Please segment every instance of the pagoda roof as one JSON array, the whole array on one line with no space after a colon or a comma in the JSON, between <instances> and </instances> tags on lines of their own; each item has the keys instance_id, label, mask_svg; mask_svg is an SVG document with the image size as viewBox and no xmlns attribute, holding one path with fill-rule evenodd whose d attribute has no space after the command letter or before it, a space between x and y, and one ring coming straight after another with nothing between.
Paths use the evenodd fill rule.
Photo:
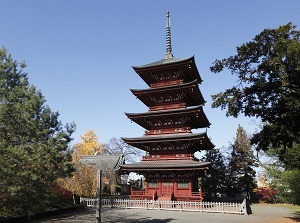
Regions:
<instances>
[{"instance_id":1,"label":"pagoda roof","mask_svg":"<svg viewBox=\"0 0 300 223\"><path fill-rule=\"evenodd\" d=\"M195 106L186 108L173 109L165 110L152 111L141 113L125 113L127 117L141 126L148 130L149 130L150 126L151 125L147 122L151 119L162 119L168 117L173 118L176 116L183 116L181 115L189 116L190 119L188 127L195 128L200 128L209 127L211 124L208 120L204 112L203 111L203 106L201 105L197 105L199 106Z\"/></svg>"},{"instance_id":2,"label":"pagoda roof","mask_svg":"<svg viewBox=\"0 0 300 223\"><path fill-rule=\"evenodd\" d=\"M209 168L211 164L210 162L201 162L193 160L158 160L154 161L143 161L133 164L124 164L120 166L123 170L131 171L140 170L146 171L169 170L187 170L187 169L191 170Z\"/></svg>"},{"instance_id":3,"label":"pagoda roof","mask_svg":"<svg viewBox=\"0 0 300 223\"><path fill-rule=\"evenodd\" d=\"M194 142L192 150L196 151L205 150L210 150L214 148L214 146L208 137L206 132L202 132L204 133L184 133L168 134L150 135L140 136L142 137L129 138L121 137L121 139L125 141L128 144L141 149L145 150L145 145L147 144L151 144L170 143L174 143L182 141L183 142L187 141L190 142Z\"/></svg>"},{"instance_id":4,"label":"pagoda roof","mask_svg":"<svg viewBox=\"0 0 300 223\"><path fill-rule=\"evenodd\" d=\"M189 82L194 80L196 79L198 83L201 83L202 81L196 65L194 56L186 58L179 58L171 57L165 58L155 62L139 66L132 66L132 67L135 71L149 86L152 84L157 82L154 78L149 75L151 75L157 71L158 72L174 70L176 73L176 71L180 71L185 78L183 78L187 80L184 82Z\"/></svg>"},{"instance_id":5,"label":"pagoda roof","mask_svg":"<svg viewBox=\"0 0 300 223\"><path fill-rule=\"evenodd\" d=\"M172 85L160 87L143 89L130 89L133 94L147 106L154 106L156 101L152 101L151 98L147 97L148 95L152 95L166 93L173 93L177 91L181 91L185 89L192 89L191 91L187 91L186 96L187 94L187 106L191 106L196 105L203 104L206 102L198 86L197 80L196 79L193 81L176 85Z\"/></svg>"},{"instance_id":6,"label":"pagoda roof","mask_svg":"<svg viewBox=\"0 0 300 223\"><path fill-rule=\"evenodd\" d=\"M175 64L185 62L189 62L189 61L194 59L194 56L190 56L192 57L184 58L178 58L172 57L168 58L164 58L158 61L153 62L148 64L137 66L132 66L133 69L136 70L147 68L155 68L159 66L162 66Z\"/></svg>"}]
</instances>

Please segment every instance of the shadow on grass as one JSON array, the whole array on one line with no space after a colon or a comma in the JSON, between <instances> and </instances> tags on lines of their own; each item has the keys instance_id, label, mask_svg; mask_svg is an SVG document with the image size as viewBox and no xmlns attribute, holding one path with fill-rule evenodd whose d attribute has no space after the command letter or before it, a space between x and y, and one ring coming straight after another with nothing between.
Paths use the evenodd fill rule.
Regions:
<instances>
[{"instance_id":1,"label":"shadow on grass","mask_svg":"<svg viewBox=\"0 0 300 223\"><path fill-rule=\"evenodd\" d=\"M293 214L293 216L289 217L288 218L296 222L300 222L300 213L297 213Z\"/></svg>"}]
</instances>

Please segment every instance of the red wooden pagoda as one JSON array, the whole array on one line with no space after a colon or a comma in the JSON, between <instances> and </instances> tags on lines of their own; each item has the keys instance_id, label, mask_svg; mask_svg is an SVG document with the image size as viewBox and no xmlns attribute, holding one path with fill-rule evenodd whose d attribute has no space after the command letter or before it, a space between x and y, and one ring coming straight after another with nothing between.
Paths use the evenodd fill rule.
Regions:
<instances>
[{"instance_id":1,"label":"red wooden pagoda","mask_svg":"<svg viewBox=\"0 0 300 223\"><path fill-rule=\"evenodd\" d=\"M167 15L167 25L166 32L167 52L164 59L156 62L140 66L133 67L136 73L145 81L149 88L145 89L131 89L132 93L149 108L149 112L139 113L125 113L129 119L146 129L144 136L133 138L121 138L128 144L146 151L146 154L140 162L133 164L127 164L121 165L122 171L135 172L145 177L145 187L143 191L131 191L131 199L152 199L175 200L202 200L202 195L198 183L199 179L205 171L210 169L210 163L200 162L194 155L195 151L210 150L214 147L207 135L206 131L201 133L192 133L192 129L206 128L210 126L209 122L203 111L203 106L205 102L198 85L202 80L196 66L194 57L182 59L173 57L171 47L170 22L169 12Z\"/></svg>"}]
</instances>

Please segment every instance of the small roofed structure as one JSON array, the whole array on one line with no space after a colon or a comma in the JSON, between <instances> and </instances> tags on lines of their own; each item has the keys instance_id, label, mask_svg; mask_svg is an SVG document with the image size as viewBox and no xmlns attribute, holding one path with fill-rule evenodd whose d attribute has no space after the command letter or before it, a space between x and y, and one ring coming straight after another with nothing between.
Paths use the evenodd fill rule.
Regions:
<instances>
[{"instance_id":1,"label":"small roofed structure","mask_svg":"<svg viewBox=\"0 0 300 223\"><path fill-rule=\"evenodd\" d=\"M96 155L94 156L84 156L80 158L80 163L91 166L96 169L98 170L102 170L103 175L102 177L103 185L105 192L115 194L116 192L115 187L116 189L116 185L120 183L121 179L120 180L121 174L121 165L125 163L125 159L124 155Z\"/></svg>"},{"instance_id":2,"label":"small roofed structure","mask_svg":"<svg viewBox=\"0 0 300 223\"><path fill-rule=\"evenodd\" d=\"M97 169L107 170L112 171L118 171L120 170L120 166L121 164L125 164L125 160L124 155L95 155L93 156L82 156L80 159L80 163L92 166Z\"/></svg>"}]
</instances>

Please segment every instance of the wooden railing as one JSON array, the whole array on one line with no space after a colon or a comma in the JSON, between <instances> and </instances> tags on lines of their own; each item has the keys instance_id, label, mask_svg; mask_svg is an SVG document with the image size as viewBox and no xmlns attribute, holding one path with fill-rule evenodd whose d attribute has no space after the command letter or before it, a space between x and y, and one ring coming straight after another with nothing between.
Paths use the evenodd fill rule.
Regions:
<instances>
[{"instance_id":1,"label":"wooden railing","mask_svg":"<svg viewBox=\"0 0 300 223\"><path fill-rule=\"evenodd\" d=\"M161 87L173 85L182 84L183 82L183 80L172 80L174 81L161 82L153 84L150 85L151 88Z\"/></svg>"},{"instance_id":2,"label":"wooden railing","mask_svg":"<svg viewBox=\"0 0 300 223\"><path fill-rule=\"evenodd\" d=\"M189 133L191 132L190 127L180 127L182 128L178 128L162 129L157 129L153 130L145 131L145 135L149 135L164 134L182 133Z\"/></svg>"},{"instance_id":3,"label":"wooden railing","mask_svg":"<svg viewBox=\"0 0 300 223\"><path fill-rule=\"evenodd\" d=\"M143 195L145 195L145 191L137 190L139 191L131 190L131 195L145 196Z\"/></svg>"},{"instance_id":4,"label":"wooden railing","mask_svg":"<svg viewBox=\"0 0 300 223\"><path fill-rule=\"evenodd\" d=\"M186 108L186 103L176 103L174 104L167 104L163 105L165 104L160 105L152 106L148 109L151 111L155 111L164 110L173 109Z\"/></svg>"},{"instance_id":5,"label":"wooden railing","mask_svg":"<svg viewBox=\"0 0 300 223\"><path fill-rule=\"evenodd\" d=\"M200 192L192 192L191 195L194 196L198 197L201 196L202 198L202 193Z\"/></svg>"},{"instance_id":6,"label":"wooden railing","mask_svg":"<svg viewBox=\"0 0 300 223\"><path fill-rule=\"evenodd\" d=\"M147 155L143 156L143 160L154 160L161 159L168 160L172 160L189 159L194 159L194 155L192 154L162 154L156 155L158 154L154 154L152 155Z\"/></svg>"},{"instance_id":7,"label":"wooden railing","mask_svg":"<svg viewBox=\"0 0 300 223\"><path fill-rule=\"evenodd\" d=\"M101 204L103 208L140 208L147 209L170 210L189 211L210 212L221 213L242 214L246 214L246 199L241 203L236 203L214 202L208 202L186 201L167 201L161 200L163 201L157 200L158 201L150 200L140 200L118 199L102 199ZM81 198L81 203L87 206L92 206L96 205L96 198Z\"/></svg>"}]
</instances>

